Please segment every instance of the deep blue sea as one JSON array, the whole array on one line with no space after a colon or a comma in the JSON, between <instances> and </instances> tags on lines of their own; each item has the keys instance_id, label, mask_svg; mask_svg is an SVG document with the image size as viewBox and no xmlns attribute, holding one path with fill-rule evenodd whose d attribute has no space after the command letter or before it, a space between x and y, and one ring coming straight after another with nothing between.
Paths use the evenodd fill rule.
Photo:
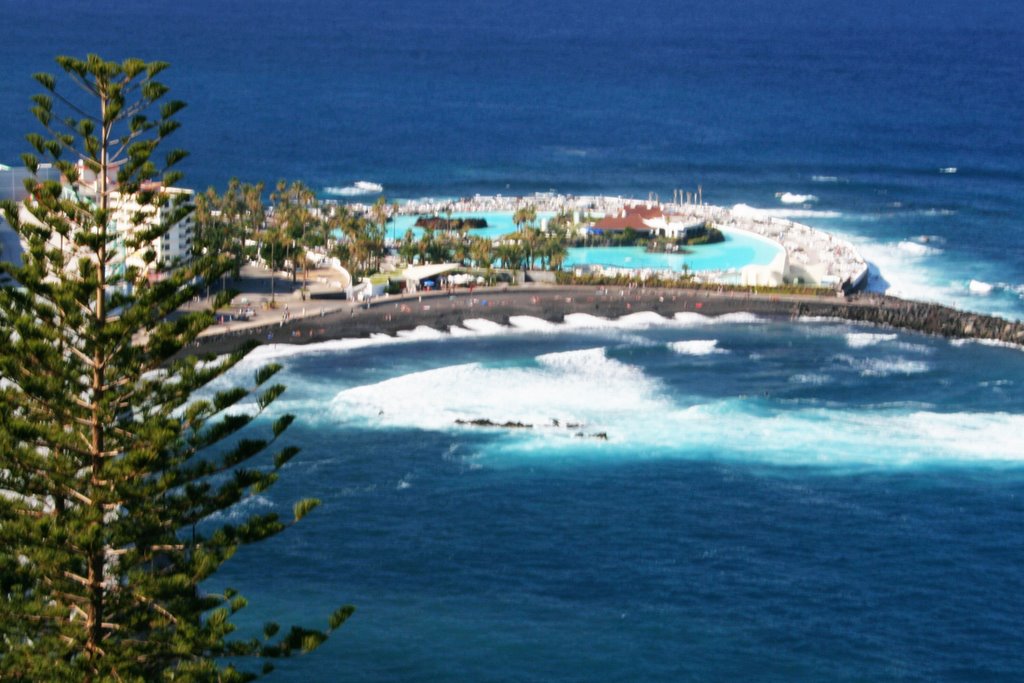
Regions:
<instances>
[{"instance_id":1,"label":"deep blue sea","mask_svg":"<svg viewBox=\"0 0 1024 683\"><path fill-rule=\"evenodd\" d=\"M270 680L457 681L902 680L1022 680L1024 672L1024 355L1020 350L946 341L827 321L771 322L740 316L715 323L692 316L666 322L641 316L612 326L581 319L555 329L524 319L511 331L476 325L448 334L260 352L246 368L279 353L289 389L273 409L300 415L287 437L304 448L273 490L230 514L236 518L316 494L325 504L294 529L237 555L210 585L239 587L252 601L240 620L243 630L270 619L317 624L334 605L351 601L359 612L316 654L284 665ZM175 143L189 151L185 184L223 187L232 175L250 182L300 178L321 192L365 181L381 184L389 198L548 191L670 197L674 188L697 189L713 204L754 206L847 236L874 265L873 288L1019 319L1024 313L1024 4L1009 0L668 2L298 1L0 2L0 163L16 164L30 129L31 72L51 69L59 52L168 60L165 80L188 105ZM534 429L489 431L453 423L471 417L529 422Z\"/></svg>"}]
</instances>

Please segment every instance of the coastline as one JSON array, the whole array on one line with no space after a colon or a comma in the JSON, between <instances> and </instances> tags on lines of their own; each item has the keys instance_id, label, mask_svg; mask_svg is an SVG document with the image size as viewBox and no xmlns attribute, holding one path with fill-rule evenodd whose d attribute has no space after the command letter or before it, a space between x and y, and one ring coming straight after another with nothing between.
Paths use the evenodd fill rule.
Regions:
<instances>
[{"instance_id":1,"label":"coastline","mask_svg":"<svg viewBox=\"0 0 1024 683\"><path fill-rule=\"evenodd\" d=\"M468 319L483 319L507 326L513 316L529 316L560 324L568 314L582 313L614 320L628 314L651 312L667 317L686 311L712 317L743 312L778 319L810 317L833 318L956 339L973 339L1024 346L1024 323L1007 321L1003 318L961 311L945 306L874 294L862 294L841 298L686 289L573 285L560 286L530 285L510 288L497 287L452 293L427 292L382 298L367 304L347 304L324 314L260 325L247 326L220 333L208 331L178 355L228 353L247 343L308 344L347 338L363 338L378 334L390 335L424 326L444 332Z\"/></svg>"}]
</instances>

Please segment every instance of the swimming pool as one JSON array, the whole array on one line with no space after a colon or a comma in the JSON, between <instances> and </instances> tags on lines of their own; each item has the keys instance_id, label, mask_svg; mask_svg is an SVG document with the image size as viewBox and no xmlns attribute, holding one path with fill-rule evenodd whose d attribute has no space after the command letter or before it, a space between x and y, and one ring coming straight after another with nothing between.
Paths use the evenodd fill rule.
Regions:
<instances>
[{"instance_id":1,"label":"swimming pool","mask_svg":"<svg viewBox=\"0 0 1024 683\"><path fill-rule=\"evenodd\" d=\"M647 269L681 271L684 263L690 271L712 271L738 269L748 265L767 265L784 250L780 245L765 238L744 231L721 229L727 240L721 243L688 247L689 254L652 253L646 252L644 247L597 247L571 248L565 263L566 268L583 265L599 265L635 269Z\"/></svg>"},{"instance_id":2,"label":"swimming pool","mask_svg":"<svg viewBox=\"0 0 1024 683\"><path fill-rule=\"evenodd\" d=\"M469 234L478 237L497 238L515 231L517 227L513 221L513 214L508 212L454 212L450 215L453 220L468 218L484 218L489 227L469 230ZM392 222L388 223L387 238L401 240L408 229L412 229L416 239L421 238L424 229L415 227L419 215L400 215ZM536 226L540 227L542 221L547 220L557 215L553 212L537 212ZM447 218L447 214L440 214L440 218Z\"/></svg>"},{"instance_id":3,"label":"swimming pool","mask_svg":"<svg viewBox=\"0 0 1024 683\"><path fill-rule=\"evenodd\" d=\"M596 247L570 248L564 266L568 268L583 265L599 265L624 268L681 271L684 263L690 271L722 271L741 268L747 265L767 265L783 250L780 245L763 237L741 230L721 229L727 240L721 243L688 247L689 254L647 253L644 247ZM469 234L493 239L514 232L516 228L511 212L454 212L451 219L480 218L486 219L489 227L470 230ZM418 215L401 215L388 224L387 238L400 240L410 228L418 240L423 235L423 229L415 227ZM537 212L537 226L554 216L554 212Z\"/></svg>"}]
</instances>

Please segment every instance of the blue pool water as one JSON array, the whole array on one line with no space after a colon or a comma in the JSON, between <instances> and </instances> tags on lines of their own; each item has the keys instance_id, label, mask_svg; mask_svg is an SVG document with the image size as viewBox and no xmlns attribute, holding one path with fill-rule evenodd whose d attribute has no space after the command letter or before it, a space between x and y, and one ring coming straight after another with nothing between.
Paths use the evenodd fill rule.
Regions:
<instances>
[{"instance_id":1,"label":"blue pool water","mask_svg":"<svg viewBox=\"0 0 1024 683\"><path fill-rule=\"evenodd\" d=\"M782 252L782 246L744 231L725 230L726 241L716 244L687 247L691 254L649 253L642 247L594 247L570 249L565 265L568 269L578 265L601 265L637 269L667 270L677 273L683 269L684 264L689 271L714 271L737 270L747 265L767 265Z\"/></svg>"},{"instance_id":2,"label":"blue pool water","mask_svg":"<svg viewBox=\"0 0 1024 683\"><path fill-rule=\"evenodd\" d=\"M513 220L513 214L508 212L452 212L451 219L474 218L481 218L487 220L487 227L470 230L469 235L494 239L514 232L518 229ZM414 235L417 239L423 235L423 229L414 226L419 216L400 215L389 226L388 237L401 240L408 230L412 230ZM537 212L536 227L541 227L542 221L548 220L553 217L553 212ZM438 214L442 218L448 218L447 214Z\"/></svg>"}]
</instances>

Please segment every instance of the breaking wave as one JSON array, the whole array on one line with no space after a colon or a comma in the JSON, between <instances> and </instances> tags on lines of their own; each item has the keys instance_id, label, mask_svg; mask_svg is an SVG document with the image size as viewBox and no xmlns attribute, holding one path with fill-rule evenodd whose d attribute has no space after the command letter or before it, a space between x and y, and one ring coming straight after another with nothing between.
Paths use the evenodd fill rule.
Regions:
<instances>
[{"instance_id":1,"label":"breaking wave","mask_svg":"<svg viewBox=\"0 0 1024 683\"><path fill-rule=\"evenodd\" d=\"M968 291L973 294L982 295L988 295L993 291L994 287L993 284L973 279L968 284Z\"/></svg>"},{"instance_id":2,"label":"breaking wave","mask_svg":"<svg viewBox=\"0 0 1024 683\"><path fill-rule=\"evenodd\" d=\"M728 351L717 346L718 342L714 339L708 340L688 340L673 342L669 342L668 347L674 352L682 355L703 356L707 355L728 353Z\"/></svg>"},{"instance_id":3,"label":"breaking wave","mask_svg":"<svg viewBox=\"0 0 1024 683\"><path fill-rule=\"evenodd\" d=\"M931 367L927 362L900 357L888 358L857 358L843 354L835 356L834 360L847 364L863 377L871 377L882 378L897 375L908 375L924 373L929 371Z\"/></svg>"},{"instance_id":4,"label":"breaking wave","mask_svg":"<svg viewBox=\"0 0 1024 683\"><path fill-rule=\"evenodd\" d=\"M358 181L351 185L342 187L325 187L323 191L327 194L339 196L357 196L380 193L384 190L381 184L369 181Z\"/></svg>"},{"instance_id":5,"label":"breaking wave","mask_svg":"<svg viewBox=\"0 0 1024 683\"><path fill-rule=\"evenodd\" d=\"M897 244L897 248L909 254L916 256L934 255L942 253L942 249L914 241L901 241Z\"/></svg>"},{"instance_id":6,"label":"breaking wave","mask_svg":"<svg viewBox=\"0 0 1024 683\"><path fill-rule=\"evenodd\" d=\"M540 355L526 365L496 367L480 363L461 364L418 372L338 392L325 419L385 429L405 428L490 434L495 440L477 457L484 461L509 463L570 453L590 458L705 458L756 460L782 465L900 467L939 462L1021 462L1018 434L1024 429L1024 416L1001 413L940 413L918 404L898 402L857 410L827 406L796 407L756 397L713 399L667 392L666 386L637 367L608 357L604 347ZM917 361L855 359L864 374L875 376L923 371L926 365ZM792 384L821 385L833 381L829 375L811 372L792 375ZM473 419L491 424L466 424Z\"/></svg>"},{"instance_id":7,"label":"breaking wave","mask_svg":"<svg viewBox=\"0 0 1024 683\"><path fill-rule=\"evenodd\" d=\"M787 192L781 192L774 195L784 204L803 204L817 202L819 197L811 194L799 194Z\"/></svg>"},{"instance_id":8,"label":"breaking wave","mask_svg":"<svg viewBox=\"0 0 1024 683\"><path fill-rule=\"evenodd\" d=\"M603 348L538 355L532 365L515 367L489 367L479 363L456 365L409 374L377 383L344 390L333 398L332 410L339 419L361 419L383 427L411 427L433 430L459 429L456 421L489 420L500 424L511 422L529 425L528 429L565 424L606 424L624 411L634 412L663 411L669 407L656 381L649 379L637 368L607 357Z\"/></svg>"},{"instance_id":9,"label":"breaking wave","mask_svg":"<svg viewBox=\"0 0 1024 683\"><path fill-rule=\"evenodd\" d=\"M744 204L737 204L732 207L732 212L740 216L756 217L797 218L838 218L844 215L839 211L790 208L768 209L754 207Z\"/></svg>"},{"instance_id":10,"label":"breaking wave","mask_svg":"<svg viewBox=\"0 0 1024 683\"><path fill-rule=\"evenodd\" d=\"M848 333L846 336L847 345L852 348L863 348L875 345L884 342L896 340L899 335L892 333Z\"/></svg>"}]
</instances>

